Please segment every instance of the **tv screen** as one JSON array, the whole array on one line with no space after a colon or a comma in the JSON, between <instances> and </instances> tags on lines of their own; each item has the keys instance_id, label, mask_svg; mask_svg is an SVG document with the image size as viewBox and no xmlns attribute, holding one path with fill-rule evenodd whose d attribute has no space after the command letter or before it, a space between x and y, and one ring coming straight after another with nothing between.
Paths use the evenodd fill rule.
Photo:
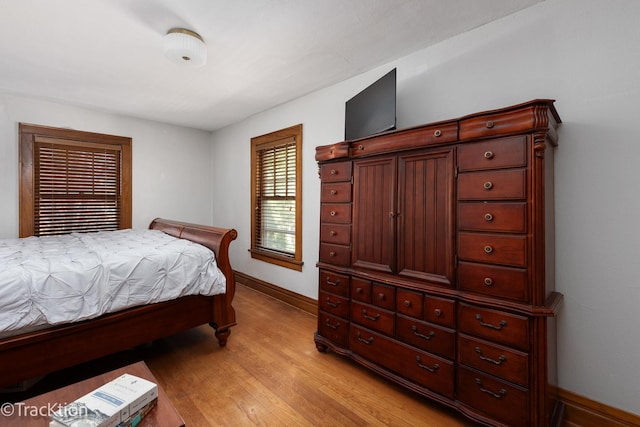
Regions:
<instances>
[{"instance_id":1,"label":"tv screen","mask_svg":"<svg viewBox=\"0 0 640 427\"><path fill-rule=\"evenodd\" d=\"M346 102L345 115L345 140L351 140L393 129L396 127L396 70L395 68Z\"/></svg>"}]
</instances>

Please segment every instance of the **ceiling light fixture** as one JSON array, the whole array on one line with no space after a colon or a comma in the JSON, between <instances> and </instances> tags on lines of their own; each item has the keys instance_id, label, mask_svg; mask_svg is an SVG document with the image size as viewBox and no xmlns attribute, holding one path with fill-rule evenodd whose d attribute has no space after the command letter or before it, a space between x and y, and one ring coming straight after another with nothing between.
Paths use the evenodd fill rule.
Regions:
<instances>
[{"instance_id":1,"label":"ceiling light fixture","mask_svg":"<svg viewBox=\"0 0 640 427\"><path fill-rule=\"evenodd\" d=\"M164 53L171 61L182 64L186 64L195 67L205 66L207 59L207 51L206 46L201 36L193 31L181 28L174 28L169 30L164 38Z\"/></svg>"}]
</instances>

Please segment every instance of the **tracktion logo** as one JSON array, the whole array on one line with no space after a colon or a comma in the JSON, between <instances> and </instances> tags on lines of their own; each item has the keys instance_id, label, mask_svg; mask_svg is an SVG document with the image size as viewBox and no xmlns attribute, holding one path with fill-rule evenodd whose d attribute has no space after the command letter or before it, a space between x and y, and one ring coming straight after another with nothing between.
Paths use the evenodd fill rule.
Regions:
<instances>
[{"instance_id":1,"label":"tracktion logo","mask_svg":"<svg viewBox=\"0 0 640 427\"><path fill-rule=\"evenodd\" d=\"M7 417L15 417L19 418L24 417L50 417L51 414L66 404L54 403L49 403L45 405L35 406L37 405L30 405L20 402L18 403L3 403L0 407L0 416Z\"/></svg>"}]
</instances>

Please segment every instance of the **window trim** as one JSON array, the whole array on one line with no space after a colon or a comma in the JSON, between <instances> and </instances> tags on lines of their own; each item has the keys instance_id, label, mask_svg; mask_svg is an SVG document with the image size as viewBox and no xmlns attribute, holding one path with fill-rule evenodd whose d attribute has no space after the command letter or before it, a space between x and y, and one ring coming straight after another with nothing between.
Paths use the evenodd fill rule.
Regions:
<instances>
[{"instance_id":1,"label":"window trim","mask_svg":"<svg viewBox=\"0 0 640 427\"><path fill-rule=\"evenodd\" d=\"M19 123L19 237L26 237L34 235L35 227L35 202L34 197L35 183L35 145L36 138L50 138L68 141L74 143L90 145L92 144L118 146L122 154L121 174L122 174L120 206L119 229L132 228L132 190L131 179L132 173L131 146L132 138L103 134L22 123Z\"/></svg>"},{"instance_id":2,"label":"window trim","mask_svg":"<svg viewBox=\"0 0 640 427\"><path fill-rule=\"evenodd\" d=\"M302 271L302 147L302 123L293 126L256 137L251 138L251 247L250 252L252 258L298 271ZM257 170L258 152L277 141L288 139L295 139L296 167L296 185L295 196L296 200L295 239L295 255L291 257L274 252L262 249L257 246L257 205L258 201L257 194Z\"/></svg>"}]
</instances>

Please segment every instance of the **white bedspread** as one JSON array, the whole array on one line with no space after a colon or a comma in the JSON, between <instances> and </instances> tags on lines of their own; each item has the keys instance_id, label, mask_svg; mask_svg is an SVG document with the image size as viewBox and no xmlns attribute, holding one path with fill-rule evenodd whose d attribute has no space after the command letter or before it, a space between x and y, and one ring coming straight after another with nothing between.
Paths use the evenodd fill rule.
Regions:
<instances>
[{"instance_id":1,"label":"white bedspread","mask_svg":"<svg viewBox=\"0 0 640 427\"><path fill-rule=\"evenodd\" d=\"M187 240L175 238L157 230L118 230L120 231L78 234L50 237L34 237L0 240L0 333L43 325L53 325L83 320L135 306L174 299L186 295L212 295L224 293L226 288L226 278L217 266L213 252L205 247Z\"/></svg>"}]
</instances>

